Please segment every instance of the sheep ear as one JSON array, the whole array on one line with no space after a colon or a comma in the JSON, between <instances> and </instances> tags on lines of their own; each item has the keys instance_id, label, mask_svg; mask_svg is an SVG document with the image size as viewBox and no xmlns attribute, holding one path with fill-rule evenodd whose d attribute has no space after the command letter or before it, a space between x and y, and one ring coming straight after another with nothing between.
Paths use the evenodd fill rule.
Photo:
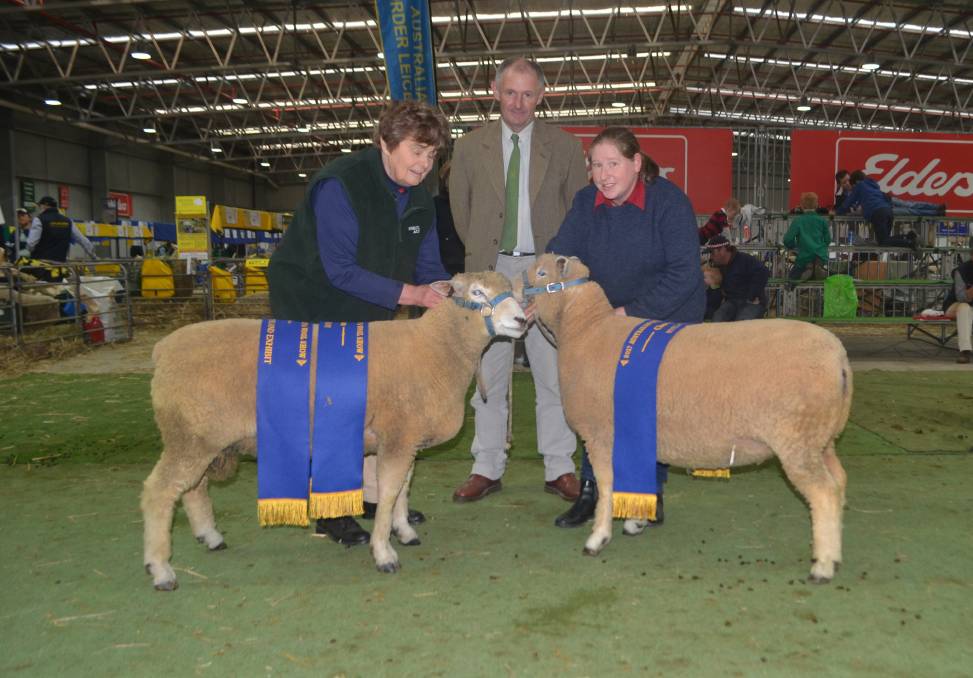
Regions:
<instances>
[{"instance_id":1,"label":"sheep ear","mask_svg":"<svg viewBox=\"0 0 973 678\"><path fill-rule=\"evenodd\" d=\"M572 257L562 256L557 256L556 260L556 268L559 274L562 278L568 274L569 270L569 265Z\"/></svg>"},{"instance_id":2,"label":"sheep ear","mask_svg":"<svg viewBox=\"0 0 973 678\"><path fill-rule=\"evenodd\" d=\"M455 277L453 280L436 281L429 284L429 287L434 291L444 297L451 297L455 293L457 288Z\"/></svg>"}]
</instances>

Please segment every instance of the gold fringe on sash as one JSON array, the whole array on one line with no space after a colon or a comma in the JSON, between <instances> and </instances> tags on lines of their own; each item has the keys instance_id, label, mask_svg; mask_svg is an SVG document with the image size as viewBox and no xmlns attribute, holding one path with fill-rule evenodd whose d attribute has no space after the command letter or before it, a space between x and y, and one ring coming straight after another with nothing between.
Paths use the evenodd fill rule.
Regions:
<instances>
[{"instance_id":1,"label":"gold fringe on sash","mask_svg":"<svg viewBox=\"0 0 973 678\"><path fill-rule=\"evenodd\" d=\"M657 496L653 494L648 494L621 492L613 492L612 500L613 518L656 520Z\"/></svg>"},{"instance_id":2,"label":"gold fringe on sash","mask_svg":"<svg viewBox=\"0 0 973 678\"><path fill-rule=\"evenodd\" d=\"M258 511L259 523L261 527L286 525L305 527L309 524L307 506L307 501L303 499L258 499Z\"/></svg>"},{"instance_id":3,"label":"gold fringe on sash","mask_svg":"<svg viewBox=\"0 0 973 678\"><path fill-rule=\"evenodd\" d=\"M358 515L364 513L363 496L363 489L331 493L311 493L309 503L308 512L311 518L334 518L343 516Z\"/></svg>"},{"instance_id":4,"label":"gold fringe on sash","mask_svg":"<svg viewBox=\"0 0 973 678\"><path fill-rule=\"evenodd\" d=\"M690 475L697 478L717 478L729 480L731 477L730 468L720 468L718 469L693 469L690 471Z\"/></svg>"}]
</instances>

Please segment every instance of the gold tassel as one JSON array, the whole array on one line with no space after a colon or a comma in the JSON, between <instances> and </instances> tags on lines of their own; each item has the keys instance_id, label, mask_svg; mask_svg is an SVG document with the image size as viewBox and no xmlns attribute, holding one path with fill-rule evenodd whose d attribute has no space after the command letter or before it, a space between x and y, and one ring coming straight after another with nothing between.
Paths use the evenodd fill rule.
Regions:
<instances>
[{"instance_id":1,"label":"gold tassel","mask_svg":"<svg viewBox=\"0 0 973 678\"><path fill-rule=\"evenodd\" d=\"M363 498L363 489L331 493L311 493L308 512L311 518L334 518L343 516L358 515L364 513Z\"/></svg>"},{"instance_id":2,"label":"gold tassel","mask_svg":"<svg viewBox=\"0 0 973 678\"><path fill-rule=\"evenodd\" d=\"M303 499L258 499L258 513L259 523L261 527L286 525L306 527L309 523L307 508L307 501Z\"/></svg>"},{"instance_id":3,"label":"gold tassel","mask_svg":"<svg viewBox=\"0 0 973 678\"><path fill-rule=\"evenodd\" d=\"M613 518L656 520L657 496L653 494L648 494L621 492L613 492L612 500Z\"/></svg>"},{"instance_id":4,"label":"gold tassel","mask_svg":"<svg viewBox=\"0 0 973 678\"><path fill-rule=\"evenodd\" d=\"M717 478L729 480L731 476L729 468L720 468L718 469L692 469L690 473L693 477L700 478Z\"/></svg>"}]
</instances>

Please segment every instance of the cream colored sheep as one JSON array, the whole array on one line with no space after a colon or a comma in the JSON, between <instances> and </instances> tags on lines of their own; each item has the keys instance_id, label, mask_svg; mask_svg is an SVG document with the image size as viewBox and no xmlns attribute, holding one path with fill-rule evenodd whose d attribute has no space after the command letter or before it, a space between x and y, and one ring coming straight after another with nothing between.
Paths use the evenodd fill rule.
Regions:
<instances>
[{"instance_id":1,"label":"cream colored sheep","mask_svg":"<svg viewBox=\"0 0 973 678\"><path fill-rule=\"evenodd\" d=\"M843 346L833 334L808 323L782 320L756 320L747 322L692 325L676 334L666 350L658 376L658 460L678 466L709 469L760 463L776 455L786 475L811 506L814 563L809 578L816 583L830 580L841 559L841 521L847 477L835 453L834 441L847 423L852 396L852 375ZM615 315L600 286L591 282L559 289L557 284L534 296L537 317L557 338L561 395L568 423L585 441L600 489L594 528L584 547L585 554L596 555L611 540L612 512L613 387L621 346L640 319ZM586 277L589 270L576 258L542 255L527 276L533 288ZM624 525L627 534L637 534L646 523L629 519Z\"/></svg>"},{"instance_id":2,"label":"cream colored sheep","mask_svg":"<svg viewBox=\"0 0 973 678\"><path fill-rule=\"evenodd\" d=\"M445 301L416 320L372 322L369 329L368 389L364 437L366 453L377 453L379 500L370 547L378 570L391 573L399 569L399 558L389 542L391 528L403 545L419 544L419 538L407 519L407 490L416 452L454 437L464 421L465 396L482 352L490 340L488 320L500 336L519 337L527 327L525 315L514 297L496 298L512 289L508 280L498 273L457 275L452 281L436 284L437 290L469 305ZM230 319L185 326L159 342L154 350L155 371L151 391L155 415L164 445L161 457L144 484L141 503L144 520L144 562L157 590L172 590L178 585L170 563L172 518L176 502L181 496L193 533L212 550L226 548L222 535L216 530L206 477L226 477L235 471L237 452L255 453L256 419L256 381L260 320ZM312 375L317 353L315 344L312 348Z\"/></svg>"}]
</instances>

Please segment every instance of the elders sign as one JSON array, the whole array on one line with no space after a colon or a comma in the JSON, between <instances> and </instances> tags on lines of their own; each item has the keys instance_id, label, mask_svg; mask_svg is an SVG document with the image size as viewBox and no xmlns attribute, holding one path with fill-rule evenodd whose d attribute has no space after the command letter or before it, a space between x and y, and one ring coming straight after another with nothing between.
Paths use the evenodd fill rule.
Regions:
<instances>
[{"instance_id":1,"label":"elders sign","mask_svg":"<svg viewBox=\"0 0 973 678\"><path fill-rule=\"evenodd\" d=\"M830 204L835 189L833 175L838 169L861 170L878 182L883 191L903 200L946 203L950 214L973 215L973 135L922 133L887 133L812 131L795 130L792 134L790 207L798 205L801 192L812 191L818 193L821 204Z\"/></svg>"}]
</instances>

